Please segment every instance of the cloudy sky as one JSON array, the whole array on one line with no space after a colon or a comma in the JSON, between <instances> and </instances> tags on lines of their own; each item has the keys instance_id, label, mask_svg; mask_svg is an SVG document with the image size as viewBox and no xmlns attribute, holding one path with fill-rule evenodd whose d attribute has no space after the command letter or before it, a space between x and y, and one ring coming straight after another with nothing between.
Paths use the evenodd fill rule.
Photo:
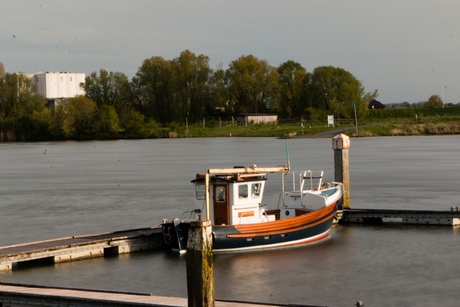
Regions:
<instances>
[{"instance_id":1,"label":"cloudy sky","mask_svg":"<svg viewBox=\"0 0 460 307\"><path fill-rule=\"evenodd\" d=\"M363 83L367 91L379 90L378 100L384 103L426 101L433 94L441 95L444 86L445 102L460 103L460 0L387 0L383 1L365 0L273 0L191 1L142 1L30 0L26 1L2 0L0 7L0 60L8 72L33 73L51 71L67 71L89 73L102 69L121 72L131 78L145 59L157 56L172 60L185 50L209 56L212 68L222 63L224 67L241 56L252 54L275 67L288 60L299 62L311 73L318 66L335 66L347 70Z\"/></svg>"}]
</instances>

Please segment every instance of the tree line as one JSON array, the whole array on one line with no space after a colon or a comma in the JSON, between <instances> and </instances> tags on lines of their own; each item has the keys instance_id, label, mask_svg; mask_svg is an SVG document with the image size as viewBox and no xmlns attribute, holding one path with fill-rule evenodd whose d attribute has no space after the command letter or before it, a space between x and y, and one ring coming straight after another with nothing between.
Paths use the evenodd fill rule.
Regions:
<instances>
[{"instance_id":1,"label":"tree line","mask_svg":"<svg viewBox=\"0 0 460 307\"><path fill-rule=\"evenodd\" d=\"M47 108L43 103L43 97L34 93L33 85L24 75L4 73L0 74L0 117L2 131L14 131L17 137L37 139L41 134L48 139L77 138L89 138L98 135L108 137L122 131L126 134L140 137L145 130L144 137L160 126L168 126L175 123L190 124L200 122L206 116L230 117L235 114L246 113L277 113L280 119L319 119L326 113L340 119L353 119L356 113L358 118L365 117L368 110L368 103L377 96L377 89L373 92L366 92L361 82L351 73L341 68L330 66L320 66L309 72L299 63L292 61L287 61L275 67L252 55L243 56L233 61L224 69L222 64L214 69L210 67L208 56L195 54L186 49L176 58L169 60L156 56L144 60L135 75L131 80L122 72L109 72L103 69L90 74L81 85L87 95L83 97L77 97L60 104L55 108Z\"/></svg>"}]
</instances>

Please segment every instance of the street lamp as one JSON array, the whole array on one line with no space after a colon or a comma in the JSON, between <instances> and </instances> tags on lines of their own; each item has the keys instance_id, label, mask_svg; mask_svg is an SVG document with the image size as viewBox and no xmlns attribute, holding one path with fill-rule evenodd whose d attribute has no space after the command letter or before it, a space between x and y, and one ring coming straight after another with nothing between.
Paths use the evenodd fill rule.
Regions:
<instances>
[{"instance_id":1,"label":"street lamp","mask_svg":"<svg viewBox=\"0 0 460 307\"><path fill-rule=\"evenodd\" d=\"M443 106L444 108L444 88L447 88L445 85L442 89L442 94Z\"/></svg>"}]
</instances>

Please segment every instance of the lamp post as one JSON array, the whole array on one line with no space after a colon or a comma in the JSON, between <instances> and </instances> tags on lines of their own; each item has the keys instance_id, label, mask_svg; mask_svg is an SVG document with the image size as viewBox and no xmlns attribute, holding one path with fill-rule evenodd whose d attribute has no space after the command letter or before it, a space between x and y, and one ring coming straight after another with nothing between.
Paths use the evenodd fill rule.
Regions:
<instances>
[{"instance_id":1,"label":"lamp post","mask_svg":"<svg viewBox=\"0 0 460 307\"><path fill-rule=\"evenodd\" d=\"M445 85L442 89L442 94L443 106L444 108L444 88L447 88Z\"/></svg>"}]
</instances>

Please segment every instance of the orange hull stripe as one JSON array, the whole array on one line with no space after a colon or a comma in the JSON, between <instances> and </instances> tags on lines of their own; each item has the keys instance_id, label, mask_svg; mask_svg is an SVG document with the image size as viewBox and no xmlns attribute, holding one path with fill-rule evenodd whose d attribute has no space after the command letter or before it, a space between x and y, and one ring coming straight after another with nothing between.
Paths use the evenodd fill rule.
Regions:
<instances>
[{"instance_id":1,"label":"orange hull stripe","mask_svg":"<svg viewBox=\"0 0 460 307\"><path fill-rule=\"evenodd\" d=\"M335 208L335 204L334 204L322 209L315 212L284 220L280 220L267 223L248 224L242 225L236 225L235 227L239 232L243 234L248 233L256 233L261 232L276 231L282 229L287 229L291 228L300 227L308 223L310 223L332 212Z\"/></svg>"},{"instance_id":2,"label":"orange hull stripe","mask_svg":"<svg viewBox=\"0 0 460 307\"><path fill-rule=\"evenodd\" d=\"M306 229L315 226L324 222L331 217L326 217L312 224L306 225L299 227L287 229L283 229L275 231L266 232L260 233L253 233L235 234L231 235L231 234L227 235L228 238L242 238L246 237L263 236L273 235L289 233L298 231Z\"/></svg>"}]
</instances>

